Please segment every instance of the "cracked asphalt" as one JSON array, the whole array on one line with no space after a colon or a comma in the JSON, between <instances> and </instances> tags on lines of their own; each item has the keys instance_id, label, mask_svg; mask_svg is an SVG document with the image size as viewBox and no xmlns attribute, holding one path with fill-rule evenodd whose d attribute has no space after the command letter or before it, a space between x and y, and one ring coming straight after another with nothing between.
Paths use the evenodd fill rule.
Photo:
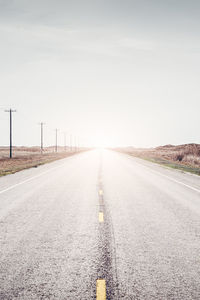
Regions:
<instances>
[{"instance_id":1,"label":"cracked asphalt","mask_svg":"<svg viewBox=\"0 0 200 300\"><path fill-rule=\"evenodd\" d=\"M200 177L165 168L146 161L108 150L93 150L36 168L27 170L0 178L0 299L34 300L39 299L139 299L200 299Z\"/></svg>"}]
</instances>

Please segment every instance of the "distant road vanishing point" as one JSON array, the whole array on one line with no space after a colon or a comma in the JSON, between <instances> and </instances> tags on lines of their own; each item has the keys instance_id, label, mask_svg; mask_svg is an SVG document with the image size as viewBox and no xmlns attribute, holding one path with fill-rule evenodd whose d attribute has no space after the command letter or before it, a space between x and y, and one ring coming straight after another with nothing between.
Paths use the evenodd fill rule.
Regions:
<instances>
[{"instance_id":1,"label":"distant road vanishing point","mask_svg":"<svg viewBox=\"0 0 200 300\"><path fill-rule=\"evenodd\" d=\"M5 300L17 299L24 300L53 299L59 300L70 299L142 299L146 300L157 299L200 299L200 177L167 168L136 158L109 150L91 150L68 158L0 178L0 299Z\"/></svg>"}]
</instances>

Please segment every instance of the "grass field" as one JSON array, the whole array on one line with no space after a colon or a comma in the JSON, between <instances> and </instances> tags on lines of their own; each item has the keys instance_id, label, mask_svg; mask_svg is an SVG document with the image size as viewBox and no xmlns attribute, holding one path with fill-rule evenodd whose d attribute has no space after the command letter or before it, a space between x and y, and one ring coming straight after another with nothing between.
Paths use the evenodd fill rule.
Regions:
<instances>
[{"instance_id":1,"label":"grass field","mask_svg":"<svg viewBox=\"0 0 200 300\"><path fill-rule=\"evenodd\" d=\"M14 148L13 154L13 158L11 160L9 157L9 148L4 147L0 147L0 176L4 176L10 174L26 169L33 167L37 167L44 164L63 158L73 155L77 153L77 151L70 151L67 149L68 151L64 152L63 148L59 148L59 152L55 153L56 152L52 152L53 148L46 148L42 155L40 149L36 147L32 147L28 148L24 147L20 147Z\"/></svg>"},{"instance_id":2,"label":"grass field","mask_svg":"<svg viewBox=\"0 0 200 300\"><path fill-rule=\"evenodd\" d=\"M131 147L117 148L113 150L126 153L133 156L137 157L156 163L172 168L187 172L194 173L192 174L200 175L200 144L185 144L183 145L177 145L179 146L169 145L162 146L155 148L135 148Z\"/></svg>"}]
</instances>

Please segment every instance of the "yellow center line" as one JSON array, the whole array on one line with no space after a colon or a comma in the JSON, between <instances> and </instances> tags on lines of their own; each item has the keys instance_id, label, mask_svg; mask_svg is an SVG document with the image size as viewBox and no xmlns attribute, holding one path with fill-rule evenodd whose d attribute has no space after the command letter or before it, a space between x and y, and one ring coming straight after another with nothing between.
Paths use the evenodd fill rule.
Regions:
<instances>
[{"instance_id":1,"label":"yellow center line","mask_svg":"<svg viewBox=\"0 0 200 300\"><path fill-rule=\"evenodd\" d=\"M101 206L105 204L104 203L103 199L99 199L99 202Z\"/></svg>"},{"instance_id":2,"label":"yellow center line","mask_svg":"<svg viewBox=\"0 0 200 300\"><path fill-rule=\"evenodd\" d=\"M97 279L96 288L96 299L99 300L106 300L106 284L105 280L101 279L99 279L98 281Z\"/></svg>"},{"instance_id":3,"label":"yellow center line","mask_svg":"<svg viewBox=\"0 0 200 300\"><path fill-rule=\"evenodd\" d=\"M99 195L103 195L103 191L101 190L99 190Z\"/></svg>"},{"instance_id":4,"label":"yellow center line","mask_svg":"<svg viewBox=\"0 0 200 300\"><path fill-rule=\"evenodd\" d=\"M99 212L99 221L100 223L104 222L104 216L103 212Z\"/></svg>"}]
</instances>

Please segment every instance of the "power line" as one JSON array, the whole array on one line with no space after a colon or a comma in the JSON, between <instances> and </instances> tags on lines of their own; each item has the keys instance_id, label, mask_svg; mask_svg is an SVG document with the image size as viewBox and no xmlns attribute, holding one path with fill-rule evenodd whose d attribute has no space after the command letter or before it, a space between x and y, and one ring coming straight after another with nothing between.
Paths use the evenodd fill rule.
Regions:
<instances>
[{"instance_id":1,"label":"power line","mask_svg":"<svg viewBox=\"0 0 200 300\"><path fill-rule=\"evenodd\" d=\"M44 149L43 146L43 125L45 125L45 123L41 122L39 124L41 127L41 135L40 133L41 137L40 135L41 139L41 152L42 154Z\"/></svg>"},{"instance_id":2,"label":"power line","mask_svg":"<svg viewBox=\"0 0 200 300\"><path fill-rule=\"evenodd\" d=\"M67 151L66 140L66 136L67 132L63 132L64 138L64 151L66 152Z\"/></svg>"},{"instance_id":3,"label":"power line","mask_svg":"<svg viewBox=\"0 0 200 300\"><path fill-rule=\"evenodd\" d=\"M63 132L64 136L64 151L67 152L68 147L69 149L69 151L72 152L76 152L79 150L80 146L80 138L71 133L67 131L65 131ZM13 122L13 117L12 113L17 111L15 110L10 108L10 109L5 110L5 112L9 112L10 120L10 158L12 158L13 154L13 140L12 142L13 136L13 128L12 120ZM45 123L43 122L39 122L40 128L40 147L41 153L44 153L44 148L45 150L44 143L44 127ZM55 152L59 152L58 137L59 139L58 134L59 129L57 127L55 130L55 144L53 143L55 146L53 147ZM35 123L34 121L25 115L20 111L19 114L21 114L28 122ZM50 129L47 125L47 130L53 130L51 129ZM0 107L0 111L2 109L1 105ZM68 140L68 136L69 134L69 138ZM51 144L52 146L52 141Z\"/></svg>"},{"instance_id":4,"label":"power line","mask_svg":"<svg viewBox=\"0 0 200 300\"><path fill-rule=\"evenodd\" d=\"M72 140L72 134L70 134L70 151L72 152L73 151Z\"/></svg>"},{"instance_id":5,"label":"power line","mask_svg":"<svg viewBox=\"0 0 200 300\"><path fill-rule=\"evenodd\" d=\"M12 113L15 112L16 112L16 110L8 109L10 110L5 110L5 112L9 112L10 118L10 158L12 158Z\"/></svg>"},{"instance_id":6,"label":"power line","mask_svg":"<svg viewBox=\"0 0 200 300\"><path fill-rule=\"evenodd\" d=\"M57 128L55 129L56 135L56 139L55 148L55 152L59 151L58 150L57 137L58 129Z\"/></svg>"}]
</instances>

